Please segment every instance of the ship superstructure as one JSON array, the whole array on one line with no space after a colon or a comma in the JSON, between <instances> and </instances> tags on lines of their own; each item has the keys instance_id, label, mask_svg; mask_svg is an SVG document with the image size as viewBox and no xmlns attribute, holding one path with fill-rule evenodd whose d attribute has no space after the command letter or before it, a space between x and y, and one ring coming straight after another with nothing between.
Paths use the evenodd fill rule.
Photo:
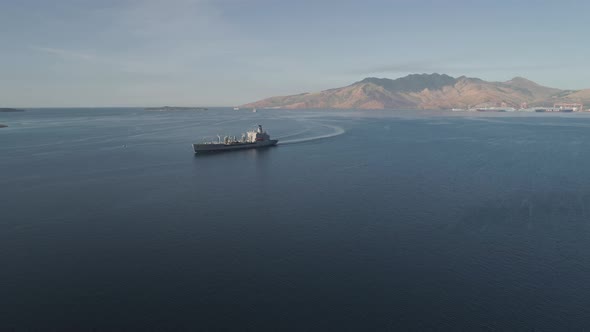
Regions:
<instances>
[{"instance_id":1,"label":"ship superstructure","mask_svg":"<svg viewBox=\"0 0 590 332\"><path fill-rule=\"evenodd\" d=\"M272 146L276 145L279 141L275 139L271 139L269 134L263 130L260 124L256 129L245 133L239 139L235 136L226 136L222 138L218 135L218 142L210 142L193 144L193 148L195 153L224 151L244 149L258 148Z\"/></svg>"}]
</instances>

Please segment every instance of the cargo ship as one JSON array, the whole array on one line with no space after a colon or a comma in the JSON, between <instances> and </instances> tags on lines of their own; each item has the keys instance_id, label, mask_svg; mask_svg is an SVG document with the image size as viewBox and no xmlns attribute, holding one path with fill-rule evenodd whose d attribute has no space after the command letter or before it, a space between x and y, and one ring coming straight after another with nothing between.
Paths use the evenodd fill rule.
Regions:
<instances>
[{"instance_id":1,"label":"cargo ship","mask_svg":"<svg viewBox=\"0 0 590 332\"><path fill-rule=\"evenodd\" d=\"M218 141L216 142L196 143L192 145L195 153L217 152L226 151L246 149L269 147L277 144L278 140L270 138L270 135L263 130L261 125L258 125L256 130L249 131L242 135L241 139L238 139L234 136L226 136L222 139L218 134Z\"/></svg>"},{"instance_id":2,"label":"cargo ship","mask_svg":"<svg viewBox=\"0 0 590 332\"><path fill-rule=\"evenodd\" d=\"M535 109L535 112L563 112L566 113L575 112L579 111L575 108L539 108Z\"/></svg>"},{"instance_id":3,"label":"cargo ship","mask_svg":"<svg viewBox=\"0 0 590 332\"><path fill-rule=\"evenodd\" d=\"M540 107L535 109L535 112L561 112L565 113L578 112L585 110L583 104L569 103L556 103L552 108L550 107Z\"/></svg>"}]
</instances>

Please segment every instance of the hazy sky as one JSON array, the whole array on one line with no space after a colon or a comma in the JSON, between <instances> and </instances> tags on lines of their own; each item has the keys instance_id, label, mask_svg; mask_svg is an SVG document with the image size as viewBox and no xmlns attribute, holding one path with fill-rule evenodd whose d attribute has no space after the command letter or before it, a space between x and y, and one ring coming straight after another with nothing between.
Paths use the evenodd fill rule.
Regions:
<instances>
[{"instance_id":1,"label":"hazy sky","mask_svg":"<svg viewBox=\"0 0 590 332\"><path fill-rule=\"evenodd\" d=\"M454 76L465 75L498 82L522 75L543 85L571 89L590 88L590 46L588 42L590 1L499 0L471 1L403 0L300 0L296 1L262 0L0 0L0 106L111 106L192 105L196 106L235 105L275 95L292 94L348 85L369 76L396 78L412 73L444 73Z\"/></svg>"}]
</instances>

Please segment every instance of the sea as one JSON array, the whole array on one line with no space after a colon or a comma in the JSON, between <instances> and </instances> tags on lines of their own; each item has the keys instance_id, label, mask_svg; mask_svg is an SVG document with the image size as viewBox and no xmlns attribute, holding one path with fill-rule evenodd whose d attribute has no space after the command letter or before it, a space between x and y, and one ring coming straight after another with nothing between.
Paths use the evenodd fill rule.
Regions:
<instances>
[{"instance_id":1,"label":"sea","mask_svg":"<svg viewBox=\"0 0 590 332\"><path fill-rule=\"evenodd\" d=\"M200 111L146 111L140 108L46 108L17 113L0 113L0 122L9 126L0 130L0 331L546 331L590 329L590 114L490 113L407 111L259 110L216 108ZM195 156L190 144L240 134L260 124L280 143L275 147Z\"/></svg>"}]
</instances>

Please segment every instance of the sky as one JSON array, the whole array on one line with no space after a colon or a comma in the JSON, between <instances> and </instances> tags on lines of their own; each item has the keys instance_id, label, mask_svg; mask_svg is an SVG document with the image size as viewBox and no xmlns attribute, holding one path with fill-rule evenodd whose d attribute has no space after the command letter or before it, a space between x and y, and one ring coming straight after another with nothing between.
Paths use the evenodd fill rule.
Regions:
<instances>
[{"instance_id":1,"label":"sky","mask_svg":"<svg viewBox=\"0 0 590 332\"><path fill-rule=\"evenodd\" d=\"M463 75L494 81L506 81L518 75L543 85L565 89L590 88L590 67L587 61L590 50L588 41L590 1L500 0L361 0L297 0L0 0L0 107L151 106L234 106L273 96L310 92L349 85L366 77L398 78L413 73L442 73L457 77Z\"/></svg>"}]
</instances>

